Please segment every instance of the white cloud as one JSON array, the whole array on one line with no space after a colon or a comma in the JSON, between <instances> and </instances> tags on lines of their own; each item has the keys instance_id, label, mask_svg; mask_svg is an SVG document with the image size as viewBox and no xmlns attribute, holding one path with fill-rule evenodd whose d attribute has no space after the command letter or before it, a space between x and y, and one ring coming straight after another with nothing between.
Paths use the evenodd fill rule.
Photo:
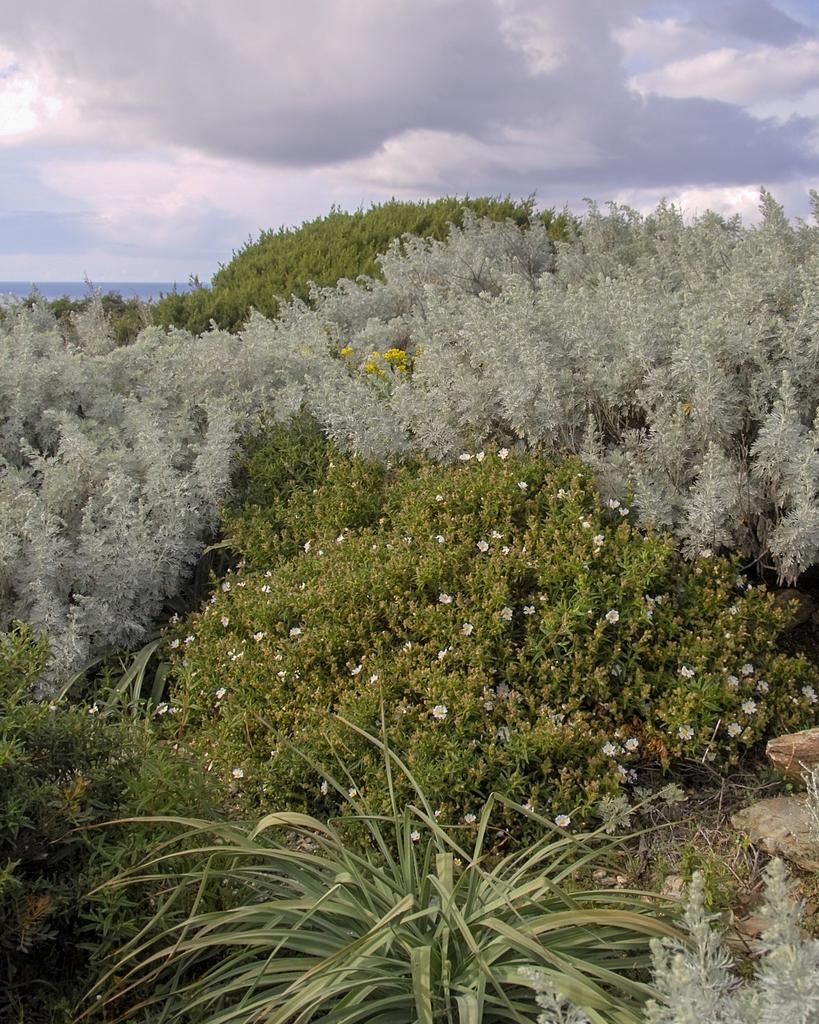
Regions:
<instances>
[{"instance_id":1,"label":"white cloud","mask_svg":"<svg viewBox=\"0 0 819 1024\"><path fill-rule=\"evenodd\" d=\"M651 92L668 97L681 98L701 97L748 107L775 99L798 100L806 89L819 85L819 41L809 40L785 47L759 47L745 52L725 47L682 60L674 61L654 70L632 76L631 85L642 93Z\"/></svg>"},{"instance_id":2,"label":"white cloud","mask_svg":"<svg viewBox=\"0 0 819 1024\"><path fill-rule=\"evenodd\" d=\"M703 26L672 17L656 19L637 17L613 31L613 37L623 51L626 60L643 62L651 65L664 64L700 53L713 47L713 34Z\"/></svg>"},{"instance_id":3,"label":"white cloud","mask_svg":"<svg viewBox=\"0 0 819 1024\"><path fill-rule=\"evenodd\" d=\"M42 68L27 71L16 62L11 52L0 49L0 144L14 144L43 129L57 120L65 105L57 93L54 82L46 69Z\"/></svg>"}]
</instances>

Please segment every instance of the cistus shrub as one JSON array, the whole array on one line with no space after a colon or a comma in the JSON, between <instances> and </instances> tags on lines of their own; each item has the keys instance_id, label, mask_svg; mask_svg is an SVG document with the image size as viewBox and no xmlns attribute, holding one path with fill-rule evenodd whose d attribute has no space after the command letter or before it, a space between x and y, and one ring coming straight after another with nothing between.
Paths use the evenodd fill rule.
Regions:
<instances>
[{"instance_id":1,"label":"cistus shrub","mask_svg":"<svg viewBox=\"0 0 819 1024\"><path fill-rule=\"evenodd\" d=\"M641 766L657 763L671 770L691 758L724 768L771 733L804 726L813 720L819 684L814 666L777 652L773 643L786 618L763 589L750 586L734 561L708 554L688 564L670 537L636 530L631 509L616 500L602 502L589 470L573 459L560 464L495 448L463 454L455 468L420 461L390 468L334 452L319 486L296 490L268 524L251 510L249 529L235 532L246 565L223 580L203 611L181 623L170 638L183 736L211 770L222 774L240 800L266 807L307 808L322 816L344 811L343 801L323 783L320 766L345 765L351 790L364 793L376 809L386 800L382 765L372 750L334 720L336 712L370 732L379 727L383 706L388 743L407 763L443 820L465 822L493 790L552 815L581 820L601 798L639 779Z\"/></svg>"},{"instance_id":2,"label":"cistus shrub","mask_svg":"<svg viewBox=\"0 0 819 1024\"><path fill-rule=\"evenodd\" d=\"M213 786L199 768L171 748L148 723L125 723L93 714L93 708L33 700L29 695L47 657L46 644L21 625L0 638L0 1020L5 1024L63 1024L74 1019L74 1009L103 966L107 953L139 932L153 916L152 902L163 881L137 894L109 890L91 896L91 891L114 875L149 856L163 837L162 830L147 823L96 827L113 818L166 813L217 814Z\"/></svg>"}]
</instances>

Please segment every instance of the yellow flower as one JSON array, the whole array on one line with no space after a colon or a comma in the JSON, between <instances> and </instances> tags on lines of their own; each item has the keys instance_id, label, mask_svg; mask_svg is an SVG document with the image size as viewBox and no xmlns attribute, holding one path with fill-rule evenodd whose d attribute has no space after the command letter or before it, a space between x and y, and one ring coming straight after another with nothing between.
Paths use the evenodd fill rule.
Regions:
<instances>
[{"instance_id":1,"label":"yellow flower","mask_svg":"<svg viewBox=\"0 0 819 1024\"><path fill-rule=\"evenodd\" d=\"M351 345L346 345L340 350L339 354L345 358L351 354L353 350Z\"/></svg>"}]
</instances>

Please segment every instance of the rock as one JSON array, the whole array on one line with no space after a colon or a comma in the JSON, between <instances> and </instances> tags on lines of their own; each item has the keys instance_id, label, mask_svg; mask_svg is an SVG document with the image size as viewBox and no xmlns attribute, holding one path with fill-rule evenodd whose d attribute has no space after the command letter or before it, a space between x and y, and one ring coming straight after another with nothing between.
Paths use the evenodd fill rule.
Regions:
<instances>
[{"instance_id":1,"label":"rock","mask_svg":"<svg viewBox=\"0 0 819 1024\"><path fill-rule=\"evenodd\" d=\"M674 899L682 899L685 891L685 883L682 876L672 874L665 877L661 892L663 896Z\"/></svg>"},{"instance_id":2,"label":"rock","mask_svg":"<svg viewBox=\"0 0 819 1024\"><path fill-rule=\"evenodd\" d=\"M796 780L800 780L805 767L810 768L819 765L819 728L813 728L777 737L769 741L766 748L766 754L774 766L785 775Z\"/></svg>"},{"instance_id":3,"label":"rock","mask_svg":"<svg viewBox=\"0 0 819 1024\"><path fill-rule=\"evenodd\" d=\"M784 857L805 870L819 872L819 845L811 840L809 812L807 806L807 799L805 795L793 797L782 797L766 799L734 814L731 820L734 827L746 833L752 841L770 854Z\"/></svg>"},{"instance_id":4,"label":"rock","mask_svg":"<svg viewBox=\"0 0 819 1024\"><path fill-rule=\"evenodd\" d=\"M793 589L782 589L774 591L774 600L777 605L790 611L794 617L786 628L793 629L807 622L819 610L815 601L809 594Z\"/></svg>"}]
</instances>

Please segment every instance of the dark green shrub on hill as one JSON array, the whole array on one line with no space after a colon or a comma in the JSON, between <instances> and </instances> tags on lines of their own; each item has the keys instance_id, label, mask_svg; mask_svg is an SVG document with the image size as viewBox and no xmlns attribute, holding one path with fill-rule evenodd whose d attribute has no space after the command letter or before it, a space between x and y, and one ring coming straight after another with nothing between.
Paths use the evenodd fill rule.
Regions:
<instances>
[{"instance_id":1,"label":"dark green shrub on hill","mask_svg":"<svg viewBox=\"0 0 819 1024\"><path fill-rule=\"evenodd\" d=\"M225 578L206 610L184 622L171 642L177 659L175 700L180 706L185 739L224 776L240 797L267 807L307 808L324 815L346 810L298 752L333 771L341 757L353 789L364 792L373 807L387 806L381 761L332 717L336 711L366 730L378 727L383 702L390 745L406 760L443 820L465 820L492 790L548 813L584 818L602 796L636 780L647 763L674 770L689 758L725 767L772 732L806 725L814 718L818 672L803 660L777 653L774 643L785 618L762 589L746 586L734 561L708 556L686 564L670 537L636 531L626 507L602 504L588 471L573 459L557 467L543 459L516 457L503 450L475 454L450 468L420 462L392 469L333 452L322 481L295 491L269 515L257 507L228 524L246 560L242 570Z\"/></svg>"},{"instance_id":2,"label":"dark green shrub on hill","mask_svg":"<svg viewBox=\"0 0 819 1024\"><path fill-rule=\"evenodd\" d=\"M429 202L406 202L394 200L350 213L335 207L325 216L306 222L296 229L265 230L235 253L232 259L213 276L211 288L200 287L187 294L173 293L162 298L154 307L155 322L164 326L177 326L198 334L208 329L212 319L221 328L233 330L241 325L252 307L270 317L277 315L280 299L295 296L307 300L311 281L322 286L335 285L340 278L356 279L361 274L376 278L383 276L374 257L388 249L393 240L406 234L442 240L448 236L450 222L461 226L465 209L494 220L512 220L521 227L541 218L554 238L566 239L575 220L565 212L557 213L552 209L536 214L533 199L516 202L509 198L465 198L447 197Z\"/></svg>"},{"instance_id":3,"label":"dark green shrub on hill","mask_svg":"<svg viewBox=\"0 0 819 1024\"><path fill-rule=\"evenodd\" d=\"M140 893L111 890L89 897L91 889L148 856L168 833L150 824L121 825L89 830L85 828L114 818L150 814L215 814L212 789L200 770L170 748L149 723L123 723L91 713L87 707L36 701L27 696L46 659L46 646L22 626L0 637L0 1021L63 1024L74 1019L74 1011L110 950L137 934L153 915L152 901L162 881Z\"/></svg>"}]
</instances>

